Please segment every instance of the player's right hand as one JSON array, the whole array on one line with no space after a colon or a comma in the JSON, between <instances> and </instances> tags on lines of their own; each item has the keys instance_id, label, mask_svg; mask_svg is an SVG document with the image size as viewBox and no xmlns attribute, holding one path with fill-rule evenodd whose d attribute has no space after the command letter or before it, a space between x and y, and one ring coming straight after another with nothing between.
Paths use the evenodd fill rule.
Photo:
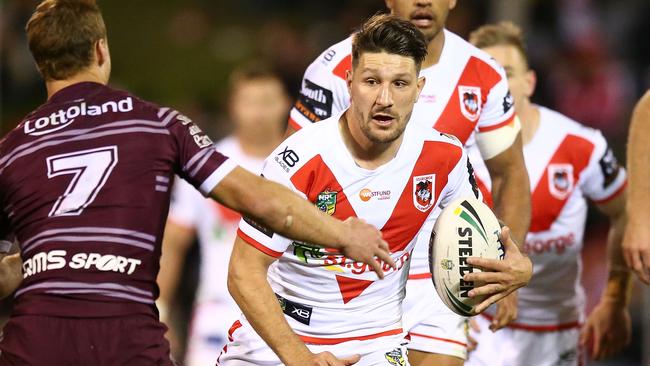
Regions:
<instances>
[{"instance_id":1,"label":"player's right hand","mask_svg":"<svg viewBox=\"0 0 650 366\"><path fill-rule=\"evenodd\" d=\"M360 359L360 355L355 355L339 359L329 352L321 352L323 353L314 354L311 361L307 366L347 366L356 364Z\"/></svg>"},{"instance_id":2,"label":"player's right hand","mask_svg":"<svg viewBox=\"0 0 650 366\"><path fill-rule=\"evenodd\" d=\"M375 227L356 217L350 217L344 221L344 226L348 228L347 232L342 234L340 241L341 245L340 251L344 256L353 260L367 264L376 272L380 279L384 279L384 274L382 269L382 265L376 258L382 262L387 264L394 269L396 269L396 265L394 261L391 257L388 243L382 237L382 233Z\"/></svg>"}]
</instances>

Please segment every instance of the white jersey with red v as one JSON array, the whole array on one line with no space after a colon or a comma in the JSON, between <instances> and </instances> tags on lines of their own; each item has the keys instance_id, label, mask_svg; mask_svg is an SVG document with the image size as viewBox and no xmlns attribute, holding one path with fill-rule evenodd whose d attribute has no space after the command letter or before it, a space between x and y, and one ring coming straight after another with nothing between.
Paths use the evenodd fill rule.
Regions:
<instances>
[{"instance_id":1,"label":"white jersey with red v","mask_svg":"<svg viewBox=\"0 0 650 366\"><path fill-rule=\"evenodd\" d=\"M417 245L428 248L429 237L435 221L445 203L457 197L478 194L478 189L471 183L466 155L458 141L412 120L406 131L401 147L393 160L374 170L367 170L358 166L348 151L340 135L338 126L340 113L332 118L299 131L279 146L266 161L263 170L263 176L287 186L308 199L323 211L342 220L352 216L360 217L381 230L390 246L391 255L397 264L397 270L390 270L385 264L386 278L381 281L366 264L353 262L335 251L318 248L308 244L293 242L246 219L241 221L239 236L247 242L267 254L279 258L269 270L269 280L274 291L283 298L309 309L309 319L287 316L290 325L306 342L319 344L392 335L401 333L402 302L412 249Z\"/></svg>"},{"instance_id":2,"label":"white jersey with red v","mask_svg":"<svg viewBox=\"0 0 650 366\"><path fill-rule=\"evenodd\" d=\"M438 63L420 71L420 76L425 77L427 81L414 107L412 123L454 135L467 147L475 145L475 140L480 139L482 134L514 126L514 110L504 70L487 54L471 45L455 34L445 30L445 43ZM299 98L291 111L289 123L296 130L334 115L348 108L350 103L350 98L345 79L347 70L351 70L351 51L352 37L348 37L322 53L307 69L304 75ZM417 278L428 274L428 254L425 246L416 248L410 273Z\"/></svg>"}]
</instances>

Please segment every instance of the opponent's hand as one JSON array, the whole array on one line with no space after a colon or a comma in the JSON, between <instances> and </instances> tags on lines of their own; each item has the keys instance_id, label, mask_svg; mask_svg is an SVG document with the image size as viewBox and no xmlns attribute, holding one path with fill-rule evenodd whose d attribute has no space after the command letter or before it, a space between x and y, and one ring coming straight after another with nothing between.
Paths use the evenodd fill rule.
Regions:
<instances>
[{"instance_id":1,"label":"opponent's hand","mask_svg":"<svg viewBox=\"0 0 650 366\"><path fill-rule=\"evenodd\" d=\"M626 306L619 302L607 299L602 299L589 316L582 330L580 337L580 342L581 346L588 346L591 350L591 355L593 359L598 360L611 356L621 351L624 347L628 345L631 339L631 322L629 312Z\"/></svg>"},{"instance_id":2,"label":"opponent's hand","mask_svg":"<svg viewBox=\"0 0 650 366\"><path fill-rule=\"evenodd\" d=\"M354 217L350 217L344 221L344 225L349 229L342 235L340 240L341 246L340 251L344 256L353 260L367 264L376 272L380 279L384 279L384 274L382 269L382 265L376 258L376 257L382 262L387 264L394 269L396 269L396 264L390 255L389 246L387 242L383 240L381 232L373 226L360 219Z\"/></svg>"},{"instance_id":3,"label":"opponent's hand","mask_svg":"<svg viewBox=\"0 0 650 366\"><path fill-rule=\"evenodd\" d=\"M489 295L484 301L475 307L475 312L478 314L494 303L500 300L517 289L526 285L532 276L532 264L531 260L520 252L517 246L510 236L510 229L506 226L501 229L500 239L504 246L505 252L505 256L503 260L490 259L474 257L467 258L467 263L482 270L484 272L476 272L467 274L462 278L466 281L471 281L484 282L485 285L475 288L469 292L469 296L473 297L481 295Z\"/></svg>"},{"instance_id":4,"label":"opponent's hand","mask_svg":"<svg viewBox=\"0 0 650 366\"><path fill-rule=\"evenodd\" d=\"M517 292L513 290L513 292L496 303L497 307L496 313L489 327L490 330L494 332L506 326L516 319L518 314L518 299Z\"/></svg>"},{"instance_id":5,"label":"opponent's hand","mask_svg":"<svg viewBox=\"0 0 650 366\"><path fill-rule=\"evenodd\" d=\"M627 265L645 285L650 284L650 226L646 223L635 223L631 217L627 224L622 245L624 258Z\"/></svg>"},{"instance_id":6,"label":"opponent's hand","mask_svg":"<svg viewBox=\"0 0 650 366\"><path fill-rule=\"evenodd\" d=\"M360 355L355 355L344 358L340 358L335 357L332 353L328 352L321 352L323 353L314 354L308 362L309 363L303 363L299 366L307 365L308 366L344 366L353 365L360 360Z\"/></svg>"}]
</instances>

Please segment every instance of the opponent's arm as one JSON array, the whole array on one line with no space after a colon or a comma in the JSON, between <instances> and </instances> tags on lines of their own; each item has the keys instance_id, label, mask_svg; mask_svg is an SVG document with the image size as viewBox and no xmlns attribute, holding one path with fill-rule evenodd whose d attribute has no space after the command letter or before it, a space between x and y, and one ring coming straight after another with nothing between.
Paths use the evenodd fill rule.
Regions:
<instances>
[{"instance_id":1,"label":"opponent's arm","mask_svg":"<svg viewBox=\"0 0 650 366\"><path fill-rule=\"evenodd\" d=\"M276 259L265 254L248 244L242 239L237 237L230 260L228 278L228 289L233 298L237 303L251 325L260 336L278 356L285 365L292 366L329 365L336 366L351 365L359 360L359 356L354 356L347 359L338 360L329 352L313 354L291 328L286 320L276 297L267 280L267 269Z\"/></svg>"},{"instance_id":2,"label":"opponent's arm","mask_svg":"<svg viewBox=\"0 0 650 366\"><path fill-rule=\"evenodd\" d=\"M639 101L634 110L631 120L629 132L627 149L629 190L627 202L627 211L629 219L623 243L623 252L626 263L645 284L650 284L650 224L650 215L647 208L647 204L650 200L650 148L648 142L650 138L650 90Z\"/></svg>"},{"instance_id":3,"label":"opponent's arm","mask_svg":"<svg viewBox=\"0 0 650 366\"><path fill-rule=\"evenodd\" d=\"M279 184L255 175L241 168L237 167L224 177L212 191L211 196L219 202L268 227L272 230L286 237L340 250L347 258L368 264L383 279L383 272L379 263L374 259L377 257L395 268L395 263L390 256L388 244L382 239L382 234L374 227L354 217L342 222L320 211L311 203Z\"/></svg>"},{"instance_id":4,"label":"opponent's arm","mask_svg":"<svg viewBox=\"0 0 650 366\"><path fill-rule=\"evenodd\" d=\"M622 350L631 341L631 322L628 307L631 294L631 273L625 265L622 250L622 242L627 220L625 209L626 194L622 193L607 203L596 205L599 209L609 217L610 223L607 245L608 275L606 286L597 305L589 316L581 333L580 341L583 346L591 345L591 351L593 359L601 359L612 355Z\"/></svg>"}]
</instances>

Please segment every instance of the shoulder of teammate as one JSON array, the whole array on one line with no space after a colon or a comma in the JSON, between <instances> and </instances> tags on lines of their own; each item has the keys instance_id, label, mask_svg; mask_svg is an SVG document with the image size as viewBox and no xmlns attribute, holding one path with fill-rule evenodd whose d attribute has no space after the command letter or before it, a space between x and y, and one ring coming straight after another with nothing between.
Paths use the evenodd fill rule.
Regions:
<instances>
[{"instance_id":1,"label":"shoulder of teammate","mask_svg":"<svg viewBox=\"0 0 650 366\"><path fill-rule=\"evenodd\" d=\"M439 155L451 157L449 163L451 167L446 186L443 193L443 200L446 202L458 197L471 195L477 198L482 198L474 175L474 171L465 148L462 143L456 136L446 133L440 132L434 129L428 128L429 134L425 139L431 141L437 141L445 143L448 149L449 153Z\"/></svg>"},{"instance_id":2,"label":"shoulder of teammate","mask_svg":"<svg viewBox=\"0 0 650 366\"><path fill-rule=\"evenodd\" d=\"M554 130L561 131L565 134L577 137L583 143L574 145L571 151L574 161L587 161L587 165L581 174L579 183L586 196L597 203L607 201L621 192L627 181L627 177L625 169L618 161L605 137L600 130L586 126L560 113L541 106L540 110L553 125Z\"/></svg>"},{"instance_id":3,"label":"shoulder of teammate","mask_svg":"<svg viewBox=\"0 0 650 366\"><path fill-rule=\"evenodd\" d=\"M299 95L290 113L289 123L296 130L308 125L325 119L347 108L349 103L346 81L346 71L351 69L351 36L334 45L323 52L309 65L304 74L301 84Z\"/></svg>"}]
</instances>

